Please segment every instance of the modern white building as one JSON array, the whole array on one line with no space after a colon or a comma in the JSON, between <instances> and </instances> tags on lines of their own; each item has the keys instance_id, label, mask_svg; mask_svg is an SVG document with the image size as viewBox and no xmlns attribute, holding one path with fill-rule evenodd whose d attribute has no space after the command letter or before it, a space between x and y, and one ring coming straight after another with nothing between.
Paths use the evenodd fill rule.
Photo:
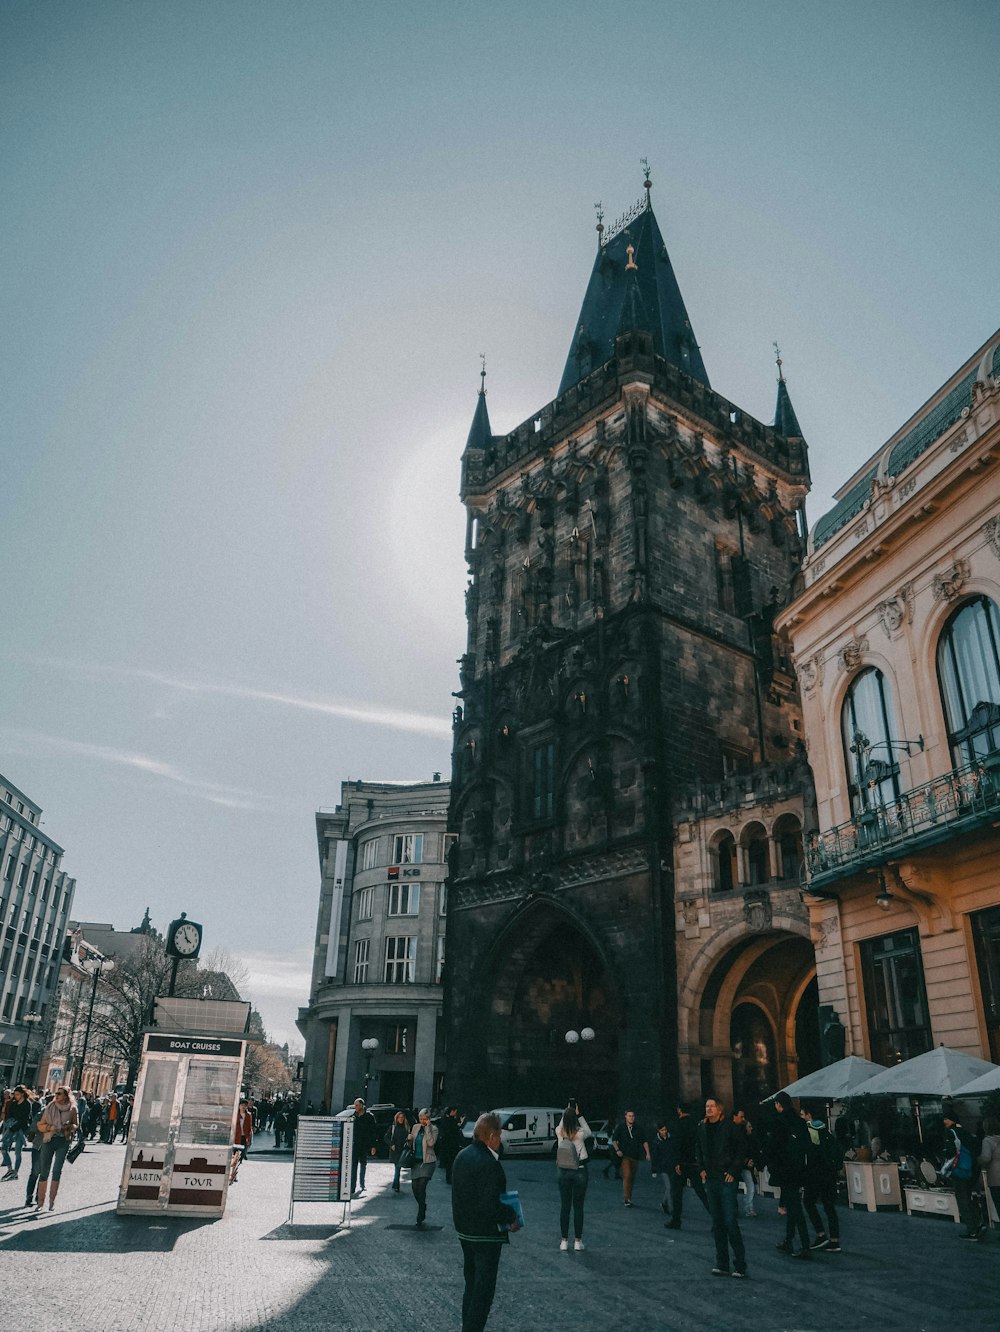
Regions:
<instances>
[{"instance_id":1,"label":"modern white building","mask_svg":"<svg viewBox=\"0 0 1000 1332\"><path fill-rule=\"evenodd\" d=\"M297 1024L306 1042L303 1100L336 1112L360 1094L368 1101L413 1106L436 1103L445 1073L440 1030L444 960L447 861L446 822L451 787L436 774L432 781L408 783L354 781L342 783L340 805L316 815L321 887L309 1007L300 1009Z\"/></svg>"},{"instance_id":2,"label":"modern white building","mask_svg":"<svg viewBox=\"0 0 1000 1332\"><path fill-rule=\"evenodd\" d=\"M0 774L0 1085L32 1081L45 1040L76 881L60 868L64 849L41 830L42 809Z\"/></svg>"}]
</instances>

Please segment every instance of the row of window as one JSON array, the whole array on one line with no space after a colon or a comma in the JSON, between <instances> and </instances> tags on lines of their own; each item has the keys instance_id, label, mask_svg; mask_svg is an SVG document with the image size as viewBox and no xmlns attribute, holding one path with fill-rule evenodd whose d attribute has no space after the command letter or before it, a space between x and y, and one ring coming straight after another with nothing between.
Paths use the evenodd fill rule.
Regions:
<instances>
[{"instance_id":1,"label":"row of window","mask_svg":"<svg viewBox=\"0 0 1000 1332\"><path fill-rule=\"evenodd\" d=\"M387 890L386 915L391 917L398 916L415 916L419 914L422 887L420 883L406 882L400 883L394 882L386 885ZM354 890L354 899L357 904L357 920L373 919L376 887L372 886ZM438 886L438 915L445 916L447 909L447 887L443 883Z\"/></svg>"},{"instance_id":2,"label":"row of window","mask_svg":"<svg viewBox=\"0 0 1000 1332\"><path fill-rule=\"evenodd\" d=\"M710 846L714 892L729 892L738 886L751 887L774 881L790 882L798 879L803 857L802 831L798 817L786 813L776 821L770 839L764 826L759 823L750 824L742 832L738 847L734 835L728 830L716 834ZM776 863L772 864L772 841ZM740 850L744 854L741 872Z\"/></svg>"},{"instance_id":3,"label":"row of window","mask_svg":"<svg viewBox=\"0 0 1000 1332\"><path fill-rule=\"evenodd\" d=\"M417 940L415 935L385 937L382 981L387 984L409 984L415 982L415 975ZM356 985L367 984L373 979L370 975L371 957L371 939L355 940L353 978ZM437 937L434 981L439 984L442 980L445 955L445 939L443 935Z\"/></svg>"},{"instance_id":4,"label":"row of window","mask_svg":"<svg viewBox=\"0 0 1000 1332\"><path fill-rule=\"evenodd\" d=\"M30 822L34 824L36 821L36 815L34 811L30 809L26 809L23 801L14 797L10 791L4 791L4 798L7 804L16 809L18 813L27 817Z\"/></svg>"},{"instance_id":5,"label":"row of window","mask_svg":"<svg viewBox=\"0 0 1000 1332\"><path fill-rule=\"evenodd\" d=\"M960 606L947 621L939 640L937 654L938 683L953 765L961 768L1000 748L1000 612L993 601L982 595ZM909 741L899 733L890 683L880 669L870 666L853 679L842 707L841 726L852 816L899 799L901 792L899 754L905 751Z\"/></svg>"},{"instance_id":6,"label":"row of window","mask_svg":"<svg viewBox=\"0 0 1000 1332\"><path fill-rule=\"evenodd\" d=\"M380 849L383 845L383 838L373 837L361 844L361 870L373 870L381 863L392 865L422 864L424 857L424 833L408 833L395 835L391 839L392 858L386 862L380 862L378 858Z\"/></svg>"}]
</instances>

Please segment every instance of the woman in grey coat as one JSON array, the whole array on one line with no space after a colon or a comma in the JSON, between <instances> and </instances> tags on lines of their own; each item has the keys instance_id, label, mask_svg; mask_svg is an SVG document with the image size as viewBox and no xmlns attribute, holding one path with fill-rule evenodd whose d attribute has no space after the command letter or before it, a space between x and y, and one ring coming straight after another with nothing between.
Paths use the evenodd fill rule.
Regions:
<instances>
[{"instance_id":1,"label":"woman in grey coat","mask_svg":"<svg viewBox=\"0 0 1000 1332\"><path fill-rule=\"evenodd\" d=\"M416 1228L423 1228L426 1212L426 1191L436 1167L435 1145L438 1137L438 1130L430 1121L430 1109L424 1108L419 1111L418 1119L408 1135L407 1144L413 1151L416 1158L411 1169L411 1186L418 1208Z\"/></svg>"}]
</instances>

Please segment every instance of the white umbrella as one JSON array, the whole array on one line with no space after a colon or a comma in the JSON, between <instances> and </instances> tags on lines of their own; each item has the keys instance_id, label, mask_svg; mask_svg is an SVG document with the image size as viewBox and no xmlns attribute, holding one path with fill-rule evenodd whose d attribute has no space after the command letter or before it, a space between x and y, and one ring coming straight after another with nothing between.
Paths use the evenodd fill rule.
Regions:
<instances>
[{"instance_id":1,"label":"white umbrella","mask_svg":"<svg viewBox=\"0 0 1000 1332\"><path fill-rule=\"evenodd\" d=\"M952 1096L973 1079L989 1072L1000 1072L1000 1068L987 1061L944 1046L939 1046L925 1053L887 1069L853 1088L852 1095L883 1094L936 1097Z\"/></svg>"},{"instance_id":2,"label":"white umbrella","mask_svg":"<svg viewBox=\"0 0 1000 1332\"><path fill-rule=\"evenodd\" d=\"M783 1089L788 1095L798 1098L814 1098L829 1101L843 1100L847 1095L852 1095L858 1085L869 1080L874 1075L886 1071L884 1066L856 1056L851 1055L798 1079Z\"/></svg>"},{"instance_id":3,"label":"white umbrella","mask_svg":"<svg viewBox=\"0 0 1000 1332\"><path fill-rule=\"evenodd\" d=\"M983 1095L993 1091L1000 1090L1000 1067L994 1067L960 1088L956 1091L955 1096L962 1098Z\"/></svg>"}]
</instances>

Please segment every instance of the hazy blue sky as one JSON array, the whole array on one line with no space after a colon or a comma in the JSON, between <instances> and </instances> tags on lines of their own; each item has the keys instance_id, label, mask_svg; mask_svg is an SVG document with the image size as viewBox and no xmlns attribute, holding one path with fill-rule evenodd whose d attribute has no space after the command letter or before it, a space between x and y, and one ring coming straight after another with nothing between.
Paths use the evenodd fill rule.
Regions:
<instances>
[{"instance_id":1,"label":"hazy blue sky","mask_svg":"<svg viewBox=\"0 0 1000 1332\"><path fill-rule=\"evenodd\" d=\"M835 488L998 327L1000 9L994 0L896 3L541 3L383 4L4 0L0 5L0 279L3 388L0 458L0 770L38 802L77 882L76 915L132 927L148 903L159 926L183 909L206 924L206 942L249 958L255 997L275 1034L294 1037L294 1006L306 1001L319 881L313 811L336 803L342 778L424 778L449 767L451 694L464 641L463 513L457 499L459 464L485 351L493 429L507 431L554 396L595 251L594 201L613 218L641 195L640 156L651 159L654 204L714 387L764 421L773 417L775 338L814 465L813 522Z\"/></svg>"}]
</instances>

